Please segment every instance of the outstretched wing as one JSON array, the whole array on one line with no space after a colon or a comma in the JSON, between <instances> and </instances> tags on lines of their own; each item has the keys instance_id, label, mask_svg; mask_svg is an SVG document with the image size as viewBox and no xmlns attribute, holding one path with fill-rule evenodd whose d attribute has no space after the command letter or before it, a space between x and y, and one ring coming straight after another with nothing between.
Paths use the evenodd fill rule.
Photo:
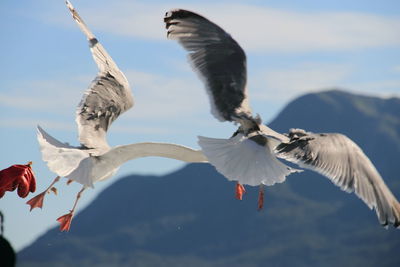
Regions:
<instances>
[{"instance_id":1,"label":"outstretched wing","mask_svg":"<svg viewBox=\"0 0 400 267\"><path fill-rule=\"evenodd\" d=\"M370 160L363 152L360 147L347 137L341 134L316 134L308 133L297 129L290 132L291 139L289 143L283 143L276 148L277 152L277 156L297 164L302 167L316 171L326 176L335 184L345 191L350 192L354 192L367 204L370 209L374 208L381 224L384 225L392 224L396 227L400 227L400 205L384 182L382 178Z\"/></svg>"},{"instance_id":2,"label":"outstretched wing","mask_svg":"<svg viewBox=\"0 0 400 267\"><path fill-rule=\"evenodd\" d=\"M79 135L79 141L86 147L91 148L108 147L106 139L106 133L110 125L119 115L133 106L133 97L127 80L123 73L118 68L116 64L91 32L69 1L66 3L74 19L89 41L90 49L94 59L99 69L99 72L85 93L77 109L76 117L76 121L78 125Z\"/></svg>"},{"instance_id":3,"label":"outstretched wing","mask_svg":"<svg viewBox=\"0 0 400 267\"><path fill-rule=\"evenodd\" d=\"M167 30L167 37L171 39L176 39L189 53L189 60L193 67L205 84L211 103L211 112L219 121L233 121L237 118L245 117L246 118L251 116L251 111L248 105L246 90L246 57L244 51L233 38L220 27L203 17L190 11L179 9L175 9L166 13L164 20Z\"/></svg>"},{"instance_id":4,"label":"outstretched wing","mask_svg":"<svg viewBox=\"0 0 400 267\"><path fill-rule=\"evenodd\" d=\"M128 161L133 159L145 157L161 157L179 160L181 161L195 163L203 163L208 162L206 158L201 150L195 150L191 148L182 145L167 143L146 142L144 143L138 143L127 145L117 146L112 149L106 153L98 157L100 159L105 159L113 163L110 165L119 166Z\"/></svg>"},{"instance_id":5,"label":"outstretched wing","mask_svg":"<svg viewBox=\"0 0 400 267\"><path fill-rule=\"evenodd\" d=\"M196 150L180 145L165 143L157 143L147 142L145 143L138 143L127 145L118 146L114 147L102 155L95 157L90 157L85 164L93 164L91 162L95 161L96 168L93 168L89 177L87 180L91 184L97 181L94 178L101 180L106 178L113 174L117 168L126 162L137 158L148 157L161 157L179 160L186 162L207 162L207 158L203 154L201 150ZM109 174L103 177L102 174Z\"/></svg>"}]
</instances>

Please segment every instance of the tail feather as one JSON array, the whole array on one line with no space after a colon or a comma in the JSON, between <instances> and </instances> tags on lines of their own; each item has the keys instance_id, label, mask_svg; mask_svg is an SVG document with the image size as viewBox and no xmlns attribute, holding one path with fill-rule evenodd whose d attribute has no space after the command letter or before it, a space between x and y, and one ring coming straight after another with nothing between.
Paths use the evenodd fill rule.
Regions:
<instances>
[{"instance_id":1,"label":"tail feather","mask_svg":"<svg viewBox=\"0 0 400 267\"><path fill-rule=\"evenodd\" d=\"M204 154L215 168L229 180L233 181L237 181L242 184L247 184L252 186L256 186L261 184L270 185L283 182L286 176L291 173L301 171L285 165L274 157L271 146L262 146L238 133L236 136L229 139L218 139L199 136L198 142Z\"/></svg>"},{"instance_id":2,"label":"tail feather","mask_svg":"<svg viewBox=\"0 0 400 267\"><path fill-rule=\"evenodd\" d=\"M84 158L79 162L77 167L71 172L67 175L65 177L70 180L72 180L81 184L85 186L94 188L93 184L96 180L95 179L96 176L93 175L94 167L93 157L87 157L85 158Z\"/></svg>"}]
</instances>

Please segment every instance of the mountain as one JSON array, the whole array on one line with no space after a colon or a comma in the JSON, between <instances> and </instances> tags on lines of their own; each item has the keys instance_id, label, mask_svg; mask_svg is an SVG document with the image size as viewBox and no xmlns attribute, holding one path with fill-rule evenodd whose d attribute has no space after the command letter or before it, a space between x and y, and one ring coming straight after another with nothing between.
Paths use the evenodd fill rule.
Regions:
<instances>
[{"instance_id":1,"label":"mountain","mask_svg":"<svg viewBox=\"0 0 400 267\"><path fill-rule=\"evenodd\" d=\"M24 250L19 253L18 266L149 266L247 266L251 267L262 266L400 266L400 231L392 228L386 230L380 226L374 212L353 194L344 193L327 179L309 171L289 176L285 183L266 188L264 211L257 211L257 188L248 187L243 201L234 200L234 183L228 181L207 164L191 164L175 172L162 176L145 176L133 175L120 179L104 191L84 210L75 217L70 233L61 233L55 228L49 231ZM284 133L295 127L317 132L342 132L358 143L372 160L395 195L400 199L400 163L400 98L384 99L357 95L335 90L319 93L307 94L291 102L269 126Z\"/></svg>"}]
</instances>

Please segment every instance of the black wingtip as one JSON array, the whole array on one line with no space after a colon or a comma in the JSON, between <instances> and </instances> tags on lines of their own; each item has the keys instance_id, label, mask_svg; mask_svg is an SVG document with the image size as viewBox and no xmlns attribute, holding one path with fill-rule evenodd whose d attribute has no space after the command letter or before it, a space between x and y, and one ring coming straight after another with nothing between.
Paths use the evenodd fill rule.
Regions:
<instances>
[{"instance_id":1,"label":"black wingtip","mask_svg":"<svg viewBox=\"0 0 400 267\"><path fill-rule=\"evenodd\" d=\"M390 222L390 223L387 221L383 223L381 223L381 226L385 228L386 229L388 229L390 224L393 224L393 227L400 230L400 221Z\"/></svg>"},{"instance_id":2,"label":"black wingtip","mask_svg":"<svg viewBox=\"0 0 400 267\"><path fill-rule=\"evenodd\" d=\"M65 3L68 8L71 12L75 9L74 8L70 1L66 0Z\"/></svg>"},{"instance_id":3,"label":"black wingtip","mask_svg":"<svg viewBox=\"0 0 400 267\"><path fill-rule=\"evenodd\" d=\"M198 14L188 10L180 9L171 9L165 13L164 22L166 22L166 23L173 19L177 19L194 18L204 18L204 17Z\"/></svg>"},{"instance_id":4,"label":"black wingtip","mask_svg":"<svg viewBox=\"0 0 400 267\"><path fill-rule=\"evenodd\" d=\"M164 20L169 19L182 18L186 18L190 16L193 12L182 9L172 9L168 11L167 11L165 15Z\"/></svg>"},{"instance_id":5,"label":"black wingtip","mask_svg":"<svg viewBox=\"0 0 400 267\"><path fill-rule=\"evenodd\" d=\"M168 30L171 25L175 25L179 24L179 21L173 21L172 23L172 20L177 19L198 18L201 19L205 19L205 18L198 14L194 13L194 12L182 9L171 9L165 13L164 19L165 27ZM171 32L170 31L167 31L167 36L168 38Z\"/></svg>"}]
</instances>

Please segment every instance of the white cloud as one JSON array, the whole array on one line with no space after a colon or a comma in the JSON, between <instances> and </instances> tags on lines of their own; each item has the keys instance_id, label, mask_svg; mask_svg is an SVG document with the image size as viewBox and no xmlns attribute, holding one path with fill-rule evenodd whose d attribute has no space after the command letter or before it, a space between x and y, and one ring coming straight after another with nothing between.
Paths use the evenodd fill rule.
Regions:
<instances>
[{"instance_id":1,"label":"white cloud","mask_svg":"<svg viewBox=\"0 0 400 267\"><path fill-rule=\"evenodd\" d=\"M14 117L11 119L0 118L0 126L4 128L12 128L35 129L39 125L45 129L58 130L70 132L77 132L77 127L74 121L60 121L38 118L31 118L29 119L23 118ZM173 132L173 129L171 129L160 127L143 126L139 125L131 124L124 124L119 124L111 126L114 133L135 134L169 134Z\"/></svg>"},{"instance_id":2,"label":"white cloud","mask_svg":"<svg viewBox=\"0 0 400 267\"><path fill-rule=\"evenodd\" d=\"M29 81L19 82L17 81L6 89L0 92L0 105L5 107L17 109L23 111L32 111L37 112L41 111L50 112L54 114L74 114L76 108L85 89L91 80L89 77L86 85L79 76L73 81L65 79Z\"/></svg>"},{"instance_id":3,"label":"white cloud","mask_svg":"<svg viewBox=\"0 0 400 267\"><path fill-rule=\"evenodd\" d=\"M394 72L400 74L400 65L397 65L393 67L392 70Z\"/></svg>"},{"instance_id":4,"label":"white cloud","mask_svg":"<svg viewBox=\"0 0 400 267\"><path fill-rule=\"evenodd\" d=\"M206 5L176 3L176 6L196 11L225 28L233 37L239 41L247 51L266 52L283 51L287 52L352 50L373 47L400 45L400 17L390 17L372 14L349 12L317 12L295 11L256 6L255 5L231 3L232 4L210 3ZM166 35L163 20L164 13L175 5L168 3L145 3L137 1L113 1L104 5L90 6L90 9L82 7L82 15L93 28L115 34L145 39L160 40L166 40ZM59 17L46 16L46 20L61 22Z\"/></svg>"},{"instance_id":5,"label":"white cloud","mask_svg":"<svg viewBox=\"0 0 400 267\"><path fill-rule=\"evenodd\" d=\"M376 47L388 45L396 45L400 44L400 18L390 18L368 14L352 13L303 13L272 9L253 7L237 7L226 13L222 13L222 19L229 23L229 27L237 31L237 35L238 39L247 49L257 51L291 51L289 52L324 50L348 50L371 47ZM236 19L244 13L243 20Z\"/></svg>"},{"instance_id":6,"label":"white cloud","mask_svg":"<svg viewBox=\"0 0 400 267\"><path fill-rule=\"evenodd\" d=\"M264 102L269 101L285 103L288 99L292 99L306 93L338 88L352 91L359 94L369 94L382 97L400 97L400 79L389 79L377 80L373 78L370 79L366 78L360 81L354 79L353 74L357 72L353 66L345 64L332 64L310 63L303 63L289 69L271 70L264 70L254 74L249 83L251 101Z\"/></svg>"},{"instance_id":7,"label":"white cloud","mask_svg":"<svg viewBox=\"0 0 400 267\"><path fill-rule=\"evenodd\" d=\"M136 125L129 126L117 125L113 125L112 130L114 132L128 134L170 134L175 131L172 129L160 127L151 127Z\"/></svg>"},{"instance_id":8,"label":"white cloud","mask_svg":"<svg viewBox=\"0 0 400 267\"><path fill-rule=\"evenodd\" d=\"M171 77L158 74L152 74L128 69L125 73L131 84L135 99L135 105L133 109L129 114L130 117L145 119L168 119L176 117L185 117L194 115L199 112L208 112L208 106L206 94L199 80L193 75L188 75L192 78L184 77Z\"/></svg>"},{"instance_id":9,"label":"white cloud","mask_svg":"<svg viewBox=\"0 0 400 267\"><path fill-rule=\"evenodd\" d=\"M125 72L133 91L135 102L134 107L126 112L119 120L127 121L132 119L141 121L140 125L127 126L117 123L113 130L121 132L142 133L166 132L162 128L149 125L151 121L169 120L179 118L186 118L200 114L198 113L208 114L209 106L206 95L201 83L192 72L186 73L188 77L174 77L158 74L143 72L131 69ZM64 129L74 127L75 110L83 94L93 77L88 75L72 78L67 81L63 79L24 82L23 84L15 84L0 93L0 106L15 117L13 121L1 120L0 125L19 127L34 127L38 122L33 118L41 118L47 120L42 124L55 129ZM15 115L16 111L23 115L19 118ZM64 124L59 121L69 121ZM33 119L24 119L28 117Z\"/></svg>"},{"instance_id":10,"label":"white cloud","mask_svg":"<svg viewBox=\"0 0 400 267\"><path fill-rule=\"evenodd\" d=\"M354 91L361 94L365 93L375 95L382 97L400 97L400 79L394 79L392 80L377 80L361 82L356 82L348 83L344 84L345 88L349 88Z\"/></svg>"},{"instance_id":11,"label":"white cloud","mask_svg":"<svg viewBox=\"0 0 400 267\"><path fill-rule=\"evenodd\" d=\"M76 131L76 127L75 125L71 123L55 121L39 119L30 119L14 117L15 118L9 119L0 119L0 126L6 128L26 128L35 129L38 125L47 127L48 128L66 131Z\"/></svg>"},{"instance_id":12,"label":"white cloud","mask_svg":"<svg viewBox=\"0 0 400 267\"><path fill-rule=\"evenodd\" d=\"M339 86L352 73L352 69L349 65L333 64L326 64L308 63L299 65L295 68L276 70L267 70L259 72L255 76L255 80L251 82L250 87L254 88L254 92L249 94L257 100L270 100L272 99L284 101L304 93L312 91L318 91L324 88L333 88Z\"/></svg>"}]
</instances>

